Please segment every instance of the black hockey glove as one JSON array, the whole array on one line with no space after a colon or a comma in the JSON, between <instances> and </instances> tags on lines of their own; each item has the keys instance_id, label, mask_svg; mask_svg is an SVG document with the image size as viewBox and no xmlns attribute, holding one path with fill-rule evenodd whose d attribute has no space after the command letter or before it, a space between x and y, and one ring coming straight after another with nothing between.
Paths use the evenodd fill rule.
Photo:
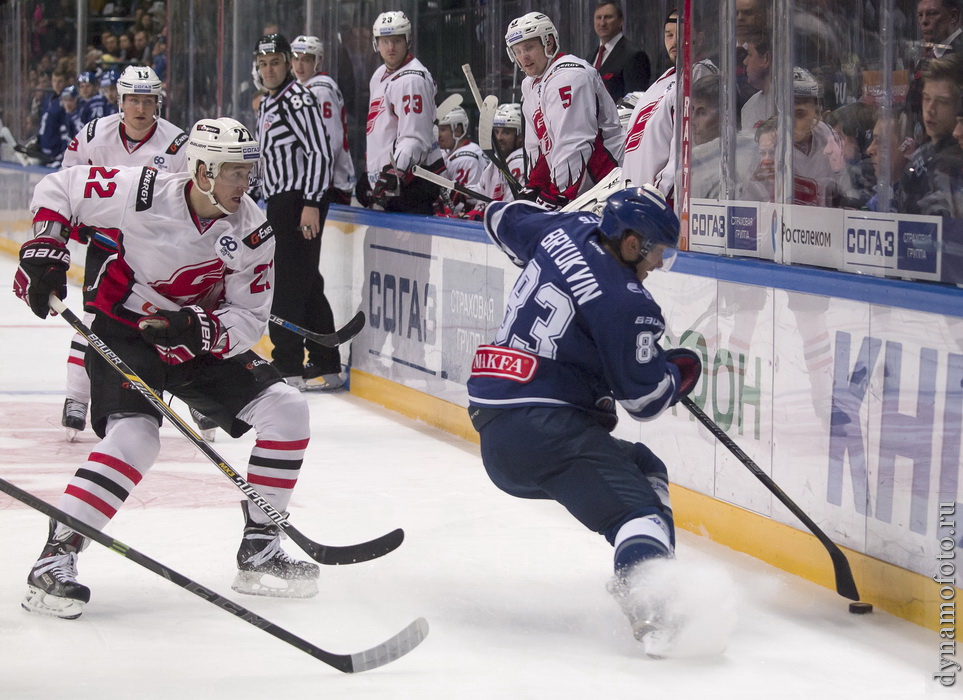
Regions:
<instances>
[{"instance_id":1,"label":"black hockey glove","mask_svg":"<svg viewBox=\"0 0 963 700\"><path fill-rule=\"evenodd\" d=\"M386 165L379 174L378 178L373 188L372 194L376 202L381 203L390 197L396 197L400 195L401 184L404 176L399 177L399 172L392 165Z\"/></svg>"},{"instance_id":2,"label":"black hockey glove","mask_svg":"<svg viewBox=\"0 0 963 700\"><path fill-rule=\"evenodd\" d=\"M188 306L175 311L161 310L140 320L139 327L142 337L155 346L163 361L169 364L176 365L212 351L220 334L220 325L216 317L207 313L200 306Z\"/></svg>"},{"instance_id":3,"label":"black hockey glove","mask_svg":"<svg viewBox=\"0 0 963 700\"><path fill-rule=\"evenodd\" d=\"M65 299L67 294L66 283L66 274L70 264L70 254L63 240L43 237L33 239L23 244L20 250L20 264L15 274L13 289L15 294L26 302L36 316L46 318L50 311L49 304L49 294L54 293L61 299Z\"/></svg>"},{"instance_id":4,"label":"black hockey glove","mask_svg":"<svg viewBox=\"0 0 963 700\"><path fill-rule=\"evenodd\" d=\"M522 200L534 202L538 200L541 191L533 187L522 187L514 198L517 200Z\"/></svg>"},{"instance_id":5,"label":"black hockey glove","mask_svg":"<svg viewBox=\"0 0 963 700\"><path fill-rule=\"evenodd\" d=\"M702 373L702 367L701 356L696 352L688 348L674 348L666 351L666 361L675 364L679 371L680 381L676 394L670 405L677 403L683 396L687 396L695 387Z\"/></svg>"},{"instance_id":6,"label":"black hockey glove","mask_svg":"<svg viewBox=\"0 0 963 700\"><path fill-rule=\"evenodd\" d=\"M351 206L351 192L332 187L327 192L330 203L347 206Z\"/></svg>"}]
</instances>

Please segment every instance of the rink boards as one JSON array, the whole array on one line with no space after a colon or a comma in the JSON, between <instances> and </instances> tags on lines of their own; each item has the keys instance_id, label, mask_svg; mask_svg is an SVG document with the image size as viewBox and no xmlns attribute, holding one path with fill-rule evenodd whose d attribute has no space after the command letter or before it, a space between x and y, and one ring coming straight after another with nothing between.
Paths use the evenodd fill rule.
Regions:
<instances>
[{"instance_id":1,"label":"rink boards","mask_svg":"<svg viewBox=\"0 0 963 700\"><path fill-rule=\"evenodd\" d=\"M668 324L664 344L690 346L702 353L705 372L693 398L831 538L847 549L863 599L928 627L939 628L941 585L932 579L942 565L956 587L955 552L963 534L956 532L963 409L963 292L953 287L915 284L756 261L690 253L681 255L671 274L654 273L646 283L662 307ZM475 346L492 338L519 270L486 240L479 224L333 207L325 231L322 263L327 293L340 323L362 308L369 324L350 346L351 392L472 440L478 439L467 419L465 386ZM650 445L669 466L677 524L832 588L832 571L824 549L750 472L678 406L652 423L638 423L623 414L616 435ZM12 255L29 233L29 194L43 170L0 167L0 249ZM76 248L75 265L82 260L83 248Z\"/></svg>"},{"instance_id":2,"label":"rink boards","mask_svg":"<svg viewBox=\"0 0 963 700\"><path fill-rule=\"evenodd\" d=\"M963 534L952 527L957 511L963 398L963 293L959 289L686 253L670 273L655 273L646 281L668 320L664 344L689 346L701 352L705 371L693 398L785 492L836 542L847 548L863 599L931 628L939 627L940 586L931 577L953 556ZM478 440L467 419L465 385L476 345L493 338L518 271L484 236L480 225L334 208L325 229L322 268L337 319L345 319L361 308L369 324L351 345L352 392L472 440ZM623 413L615 434L651 446L668 465L679 524L829 587L835 587L827 553L757 479L680 406L652 422L638 423Z\"/></svg>"}]
</instances>

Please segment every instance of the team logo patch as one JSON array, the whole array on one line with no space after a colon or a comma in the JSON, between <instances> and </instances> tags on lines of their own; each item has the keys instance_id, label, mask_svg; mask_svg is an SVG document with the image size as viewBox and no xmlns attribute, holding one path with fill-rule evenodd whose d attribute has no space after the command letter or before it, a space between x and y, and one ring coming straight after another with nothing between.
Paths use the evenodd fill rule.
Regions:
<instances>
[{"instance_id":1,"label":"team logo patch","mask_svg":"<svg viewBox=\"0 0 963 700\"><path fill-rule=\"evenodd\" d=\"M538 365L538 357L526 352L503 347L487 345L480 345L477 350L472 365L472 377L492 377L510 380L521 383L526 383L532 380Z\"/></svg>"},{"instance_id":2,"label":"team logo patch","mask_svg":"<svg viewBox=\"0 0 963 700\"><path fill-rule=\"evenodd\" d=\"M196 130L218 134L220 133L220 129L212 125L205 124L201 124L196 126Z\"/></svg>"},{"instance_id":3,"label":"team logo patch","mask_svg":"<svg viewBox=\"0 0 963 700\"><path fill-rule=\"evenodd\" d=\"M144 167L137 188L137 193L135 207L135 211L140 212L149 209L152 205L154 187L158 171L154 168L150 167Z\"/></svg>"},{"instance_id":4,"label":"team logo patch","mask_svg":"<svg viewBox=\"0 0 963 700\"><path fill-rule=\"evenodd\" d=\"M238 251L240 243L237 237L229 233L218 236L215 248L217 256L226 262L224 264L232 263L237 260Z\"/></svg>"},{"instance_id":5,"label":"team logo patch","mask_svg":"<svg viewBox=\"0 0 963 700\"><path fill-rule=\"evenodd\" d=\"M367 121L366 133L369 134L373 133L375 123L377 119L385 110L385 101L383 97L381 97L371 101L368 112Z\"/></svg>"},{"instance_id":6,"label":"team logo patch","mask_svg":"<svg viewBox=\"0 0 963 700\"><path fill-rule=\"evenodd\" d=\"M256 248L273 236L273 228L266 221L263 225L243 239L244 244L249 248L253 249Z\"/></svg>"}]
</instances>

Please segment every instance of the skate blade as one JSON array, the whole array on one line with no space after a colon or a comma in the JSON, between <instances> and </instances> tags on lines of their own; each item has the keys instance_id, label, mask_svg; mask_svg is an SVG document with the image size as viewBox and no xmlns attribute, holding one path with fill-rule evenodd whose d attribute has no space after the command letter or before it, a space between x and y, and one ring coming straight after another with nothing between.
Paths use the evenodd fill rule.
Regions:
<instances>
[{"instance_id":1,"label":"skate blade","mask_svg":"<svg viewBox=\"0 0 963 700\"><path fill-rule=\"evenodd\" d=\"M66 437L68 442L76 442L78 435L80 431L74 428L66 428Z\"/></svg>"},{"instance_id":2,"label":"skate blade","mask_svg":"<svg viewBox=\"0 0 963 700\"><path fill-rule=\"evenodd\" d=\"M20 606L27 611L63 619L77 619L82 613L85 605L84 601L51 595L33 586L28 586L28 592Z\"/></svg>"},{"instance_id":3,"label":"skate blade","mask_svg":"<svg viewBox=\"0 0 963 700\"><path fill-rule=\"evenodd\" d=\"M211 443L215 443L216 433L216 428L209 429L198 429L198 433L205 442Z\"/></svg>"},{"instance_id":4,"label":"skate blade","mask_svg":"<svg viewBox=\"0 0 963 700\"><path fill-rule=\"evenodd\" d=\"M314 597L319 593L316 579L283 579L267 574L251 572L238 571L232 586L233 591L247 595L283 598L297 598L302 599Z\"/></svg>"}]
</instances>

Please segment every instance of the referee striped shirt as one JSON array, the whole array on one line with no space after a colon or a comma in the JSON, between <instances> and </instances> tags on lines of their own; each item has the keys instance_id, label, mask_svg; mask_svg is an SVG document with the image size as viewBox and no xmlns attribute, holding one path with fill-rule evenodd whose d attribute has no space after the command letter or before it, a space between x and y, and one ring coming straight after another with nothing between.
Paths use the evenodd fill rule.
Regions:
<instances>
[{"instance_id":1,"label":"referee striped shirt","mask_svg":"<svg viewBox=\"0 0 963 700\"><path fill-rule=\"evenodd\" d=\"M258 134L262 155L262 193L265 199L284 192L301 191L306 205L320 206L323 195L331 183L331 155L320 108L311 92L293 79L272 95L265 96L260 105L258 115Z\"/></svg>"}]
</instances>

